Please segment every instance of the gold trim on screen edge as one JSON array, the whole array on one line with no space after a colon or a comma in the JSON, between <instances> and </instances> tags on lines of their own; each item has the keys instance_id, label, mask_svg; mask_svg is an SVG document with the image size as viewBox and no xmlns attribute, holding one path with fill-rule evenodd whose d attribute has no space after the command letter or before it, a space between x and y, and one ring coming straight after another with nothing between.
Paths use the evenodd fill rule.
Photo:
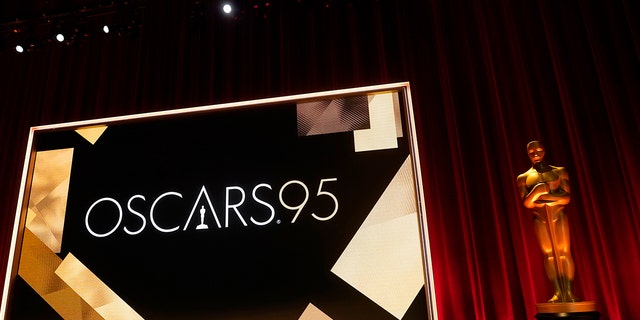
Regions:
<instances>
[{"instance_id":1,"label":"gold trim on screen edge","mask_svg":"<svg viewBox=\"0 0 640 320\"><path fill-rule=\"evenodd\" d=\"M237 102L186 108L121 116L96 119L56 124L33 127L32 130L39 131L66 129L75 129L83 127L105 125L111 125L126 121L150 118L160 118L188 114L196 114L221 109L264 106L280 103L290 103L307 101L319 98L324 98L341 97L350 95L392 92L396 90L400 91L409 88L409 82L396 83L355 88L294 95L280 97L251 100Z\"/></svg>"},{"instance_id":2,"label":"gold trim on screen edge","mask_svg":"<svg viewBox=\"0 0 640 320\"><path fill-rule=\"evenodd\" d=\"M26 215L28 204L28 199L24 196L29 194L30 186L26 181L31 181L32 170L28 170L33 167L33 163L35 160L35 152L32 148L33 144L33 137L35 132L35 128L31 128L28 139L19 194L18 198L13 230L11 237L11 243L9 249L8 260L0 309L0 319L6 319L6 314L9 294L12 290L14 280L17 273L17 263L22 244L18 243L17 239L22 239L24 230L24 218Z\"/></svg>"},{"instance_id":3,"label":"gold trim on screen edge","mask_svg":"<svg viewBox=\"0 0 640 320\"><path fill-rule=\"evenodd\" d=\"M426 286L425 284L428 311L430 320L438 320L435 285L433 274L432 259L430 247L428 227L424 195L425 190L422 181L420 161L413 109L409 84L406 82L406 89L404 98L406 102L407 122L410 143L412 162L414 168L413 172L415 176L416 188L416 194L418 198L418 207L421 231L422 242L424 246L422 252L424 256L425 272Z\"/></svg>"}]
</instances>

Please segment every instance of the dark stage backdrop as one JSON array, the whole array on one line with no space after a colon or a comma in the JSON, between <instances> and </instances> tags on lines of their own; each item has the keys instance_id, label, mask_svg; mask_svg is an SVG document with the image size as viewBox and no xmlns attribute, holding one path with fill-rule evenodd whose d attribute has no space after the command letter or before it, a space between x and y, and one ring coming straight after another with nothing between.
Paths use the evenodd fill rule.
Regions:
<instances>
[{"instance_id":1,"label":"dark stage backdrop","mask_svg":"<svg viewBox=\"0 0 640 320\"><path fill-rule=\"evenodd\" d=\"M636 1L438 1L275 1L233 18L221 16L215 7L201 7L194 1L131 1L132 5L144 5L141 29L123 36L92 34L80 46L64 47L50 44L28 54L16 55L5 38L0 56L0 257L0 273L4 274L29 126L45 124L393 82L410 81L417 116L439 319L532 319L536 303L547 301L552 290L543 272L542 259L533 234L531 213L522 206L515 185L515 176L531 167L524 147L529 140L540 139L546 143L548 160L553 164L569 168L572 200L567 209L572 230L572 248L577 267L576 293L583 299L595 300L604 319L639 319L640 315L637 293L640 283L640 92L640 13ZM12 19L28 2L3 3L2 19Z\"/></svg>"}]
</instances>

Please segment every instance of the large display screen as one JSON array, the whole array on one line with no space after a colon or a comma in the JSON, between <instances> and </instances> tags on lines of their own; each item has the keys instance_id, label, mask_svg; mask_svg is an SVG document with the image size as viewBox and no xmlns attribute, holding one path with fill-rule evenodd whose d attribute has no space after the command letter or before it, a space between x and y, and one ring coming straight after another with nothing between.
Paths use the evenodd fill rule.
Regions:
<instances>
[{"instance_id":1,"label":"large display screen","mask_svg":"<svg viewBox=\"0 0 640 320\"><path fill-rule=\"evenodd\" d=\"M28 148L2 303L2 319L434 319L435 315L428 242L409 85L401 83L95 120L32 128Z\"/></svg>"}]
</instances>

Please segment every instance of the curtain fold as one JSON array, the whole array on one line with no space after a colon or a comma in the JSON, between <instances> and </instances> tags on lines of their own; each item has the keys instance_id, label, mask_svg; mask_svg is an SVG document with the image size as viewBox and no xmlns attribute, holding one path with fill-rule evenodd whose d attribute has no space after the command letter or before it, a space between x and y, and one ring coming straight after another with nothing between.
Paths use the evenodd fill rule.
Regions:
<instances>
[{"instance_id":1,"label":"curtain fold","mask_svg":"<svg viewBox=\"0 0 640 320\"><path fill-rule=\"evenodd\" d=\"M543 140L550 164L566 167L570 175L572 199L566 210L570 220L573 253L576 264L576 293L582 299L595 300L603 319L640 319L640 306L635 299L640 283L640 185L640 25L636 3L630 0L598 2L580 1L438 1L330 1L331 7L308 1L275 1L265 14L229 19L210 8L195 18L190 14L192 0L165 3L136 0L131 3L146 5L140 30L122 37L92 36L81 47L59 47L52 44L28 54L18 55L5 48L0 53L0 180L3 184L0 196L0 256L7 260L29 126L351 87L409 80L417 120L439 319L531 319L536 314L535 303L546 302L552 293L533 231L532 214L521 204L514 178L531 166L524 147L531 140Z\"/></svg>"}]
</instances>

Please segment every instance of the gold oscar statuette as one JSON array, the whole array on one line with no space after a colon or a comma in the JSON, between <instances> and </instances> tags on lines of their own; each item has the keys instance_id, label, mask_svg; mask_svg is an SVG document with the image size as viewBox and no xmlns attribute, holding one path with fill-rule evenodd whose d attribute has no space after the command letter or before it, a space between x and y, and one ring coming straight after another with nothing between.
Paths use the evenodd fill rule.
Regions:
<instances>
[{"instance_id":1,"label":"gold oscar statuette","mask_svg":"<svg viewBox=\"0 0 640 320\"><path fill-rule=\"evenodd\" d=\"M533 141L527 144L527 152L532 164L531 168L517 177L517 187L524 206L533 212L534 229L538 244L543 254L543 261L546 274L554 289L554 295L545 303L537 303L538 319L554 319L576 313L585 319L598 319L599 315L595 308L595 301L581 301L573 292L575 272L575 266L570 247L569 221L564 209L571 200L569 178L566 168L549 165L544 159L545 155L545 146L539 141Z\"/></svg>"}]
</instances>

